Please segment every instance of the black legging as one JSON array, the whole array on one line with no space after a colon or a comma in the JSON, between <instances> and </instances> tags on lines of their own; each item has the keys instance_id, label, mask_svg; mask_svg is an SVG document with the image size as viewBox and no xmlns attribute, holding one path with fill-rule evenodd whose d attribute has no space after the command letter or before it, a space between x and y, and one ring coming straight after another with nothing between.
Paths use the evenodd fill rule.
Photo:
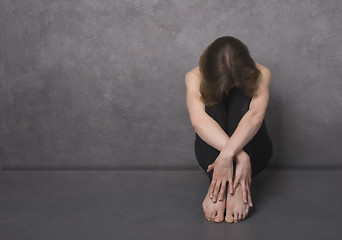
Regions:
<instances>
[{"instance_id":1,"label":"black legging","mask_svg":"<svg viewBox=\"0 0 342 240\"><path fill-rule=\"evenodd\" d=\"M230 90L228 97L225 93L221 102L213 106L206 106L205 109L208 115L212 117L230 137L231 137L243 116L248 110L251 99L242 93L244 92L239 88L235 87ZM263 120L261 127L251 141L244 146L243 150L249 155L252 169L252 179L267 166L273 154L273 145L267 131L265 121ZM209 145L199 137L196 132L194 148L195 146L195 155L198 162L201 167L208 175L210 183L212 179L213 170L208 173L206 171L209 165L215 161L220 152ZM236 165L234 160L233 165L235 170Z\"/></svg>"}]
</instances>

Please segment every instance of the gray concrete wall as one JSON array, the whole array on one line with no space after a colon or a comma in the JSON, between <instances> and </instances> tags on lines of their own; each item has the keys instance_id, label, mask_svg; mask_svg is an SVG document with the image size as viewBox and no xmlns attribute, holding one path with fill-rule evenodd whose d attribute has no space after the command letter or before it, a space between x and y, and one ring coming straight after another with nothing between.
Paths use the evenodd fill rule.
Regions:
<instances>
[{"instance_id":1,"label":"gray concrete wall","mask_svg":"<svg viewBox=\"0 0 342 240\"><path fill-rule=\"evenodd\" d=\"M342 76L341 21L342 2L338 0L316 1L303 0L299 1L189 1L114 1L108 0L62 1L0 1L0 160L3 168L19 167L105 167L197 167L193 146L195 133L191 125L186 107L184 77L185 73L196 66L200 55L206 46L220 36L229 35L239 38L249 47L252 56L255 60L271 69L272 77L270 102L266 117L269 132L274 144L274 156L270 165L280 167L341 166L342 118Z\"/></svg>"}]
</instances>

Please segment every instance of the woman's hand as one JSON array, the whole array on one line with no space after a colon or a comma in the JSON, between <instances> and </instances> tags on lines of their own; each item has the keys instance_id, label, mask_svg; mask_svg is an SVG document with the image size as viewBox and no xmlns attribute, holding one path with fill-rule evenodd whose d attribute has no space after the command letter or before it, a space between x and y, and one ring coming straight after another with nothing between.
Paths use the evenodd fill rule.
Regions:
<instances>
[{"instance_id":1,"label":"woman's hand","mask_svg":"<svg viewBox=\"0 0 342 240\"><path fill-rule=\"evenodd\" d=\"M232 195L234 193L233 182L233 176L234 172L233 165L233 161L234 155L229 152L225 150L222 150L216 159L214 163L213 163L208 166L207 172L209 172L214 169L211 184L209 190L209 195L213 200L213 202L216 202L217 196L220 201L223 201L223 197L226 189L227 180L229 182L229 186L230 192Z\"/></svg>"},{"instance_id":2,"label":"woman's hand","mask_svg":"<svg viewBox=\"0 0 342 240\"><path fill-rule=\"evenodd\" d=\"M250 188L252 171L250 159L249 155L244 151L243 150L238 154L236 156L236 165L235 170L234 185L234 189L236 188L239 183L242 186L243 200L246 204L248 202L249 206L251 207L253 206L251 196Z\"/></svg>"}]
</instances>

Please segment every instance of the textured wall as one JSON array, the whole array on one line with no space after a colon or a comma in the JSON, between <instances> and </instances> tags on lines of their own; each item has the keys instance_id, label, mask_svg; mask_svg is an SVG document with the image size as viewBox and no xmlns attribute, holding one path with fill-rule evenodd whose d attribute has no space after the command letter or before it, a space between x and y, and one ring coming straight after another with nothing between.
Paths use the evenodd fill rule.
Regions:
<instances>
[{"instance_id":1,"label":"textured wall","mask_svg":"<svg viewBox=\"0 0 342 240\"><path fill-rule=\"evenodd\" d=\"M342 2L338 0L317 1L217 1L162 1L152 0L120 1L103 0L67 1L20 1L0 1L0 160L3 167L30 167L154 166L197 166L193 147L194 135L186 108L184 77L185 73L196 66L201 53L207 45L220 36L229 35L239 38L249 47L252 56L255 60L271 69L272 77L270 102L266 117L269 132L274 144L274 155L271 166L331 166L340 165L342 132L341 127L342 114L341 21Z\"/></svg>"}]
</instances>

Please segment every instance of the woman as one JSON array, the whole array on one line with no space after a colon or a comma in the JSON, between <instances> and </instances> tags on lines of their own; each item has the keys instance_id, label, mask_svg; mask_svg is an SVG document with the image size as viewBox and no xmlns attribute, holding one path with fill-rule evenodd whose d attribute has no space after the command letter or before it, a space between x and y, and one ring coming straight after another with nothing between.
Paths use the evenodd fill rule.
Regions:
<instances>
[{"instance_id":1,"label":"woman","mask_svg":"<svg viewBox=\"0 0 342 240\"><path fill-rule=\"evenodd\" d=\"M190 119L196 133L194 146L196 158L201 168L208 174L210 185L202 205L206 219L210 221L222 222L224 218L226 222L237 222L247 218L249 208L253 206L250 188L251 180L267 166L273 153L273 147L267 131L264 119L268 104L271 73L269 69L253 61L246 45L239 40L231 36L225 36L217 39L208 46L200 56L199 65L186 74L185 81L187 91L186 96L186 101Z\"/></svg>"}]
</instances>

